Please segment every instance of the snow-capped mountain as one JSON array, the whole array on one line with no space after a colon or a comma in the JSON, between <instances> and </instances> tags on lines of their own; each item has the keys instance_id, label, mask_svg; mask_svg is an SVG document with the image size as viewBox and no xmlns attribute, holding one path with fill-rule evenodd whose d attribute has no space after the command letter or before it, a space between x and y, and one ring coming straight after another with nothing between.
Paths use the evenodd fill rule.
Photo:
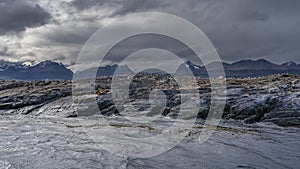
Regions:
<instances>
[{"instance_id":1,"label":"snow-capped mountain","mask_svg":"<svg viewBox=\"0 0 300 169\"><path fill-rule=\"evenodd\" d=\"M270 75L275 74L289 74L300 75L300 64L297 64L291 61L280 65L276 64L275 64L264 59L259 59L257 60L243 60L229 64L230 63L222 63L225 73L227 77L257 77ZM213 70L217 67L216 65L221 63L213 62L205 66L201 66L194 64L190 61L187 61L178 68L176 74L179 75L188 75L187 70L188 69L196 76L204 77L208 77L208 74L206 68L210 68L208 69Z\"/></svg>"},{"instance_id":2,"label":"snow-capped mountain","mask_svg":"<svg viewBox=\"0 0 300 169\"><path fill-rule=\"evenodd\" d=\"M6 62L4 63L0 63L0 71L5 71L11 69L9 70L20 69L27 69L28 67L28 66L23 64L13 63Z\"/></svg>"},{"instance_id":3,"label":"snow-capped mountain","mask_svg":"<svg viewBox=\"0 0 300 169\"><path fill-rule=\"evenodd\" d=\"M47 60L39 63L33 66L26 65L21 63L10 63L8 62L0 63L0 79L5 80L24 80L28 81L33 80L46 80L46 79L50 80L71 79L73 74L73 72L65 67L63 64Z\"/></svg>"},{"instance_id":4,"label":"snow-capped mountain","mask_svg":"<svg viewBox=\"0 0 300 169\"><path fill-rule=\"evenodd\" d=\"M59 63L47 60L32 66L21 63L5 62L0 62L0 80L23 80L27 81L36 80L69 80L73 78L73 72L65 67L62 63ZM287 62L281 65L275 64L263 59L257 60L244 60L229 64L230 63L222 63L227 77L256 77L265 76L273 74L289 74L300 75L300 65L293 62ZM107 65L103 67L89 69L81 72L77 72L75 76L80 78L78 79L89 78L94 78L93 72L97 72L96 77L109 76L113 76L116 71L119 76L120 74L124 75L134 73L125 65L121 66L115 65ZM180 65L176 72L176 75L191 75L191 72L194 76L205 77L209 77L206 68L208 68L213 71L215 66L220 63L215 62L208 64L205 68L205 66L196 65L190 61L188 61L181 65Z\"/></svg>"}]
</instances>

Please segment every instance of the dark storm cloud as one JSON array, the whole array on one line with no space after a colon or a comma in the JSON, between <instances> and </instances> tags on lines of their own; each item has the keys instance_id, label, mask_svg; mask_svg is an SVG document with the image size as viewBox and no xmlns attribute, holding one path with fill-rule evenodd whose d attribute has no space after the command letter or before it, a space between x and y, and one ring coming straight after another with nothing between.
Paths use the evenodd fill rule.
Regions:
<instances>
[{"instance_id":1,"label":"dark storm cloud","mask_svg":"<svg viewBox=\"0 0 300 169\"><path fill-rule=\"evenodd\" d=\"M149 11L154 11L171 13L184 18L190 21L201 29L207 35L218 50L222 60L231 62L243 59L250 59L265 58L275 62L280 63L291 60L300 62L300 56L299 58L300 49L297 44L300 44L300 9L300 1L286 0L287 1L275 0L230 0L226 1L214 0L186 0L188 1L172 0L159 1L137 0L105 1L94 0L76 0L72 2L80 9L88 8L94 6L108 4L117 4L122 6L112 13L112 17L125 15L131 13Z\"/></svg>"},{"instance_id":2,"label":"dark storm cloud","mask_svg":"<svg viewBox=\"0 0 300 169\"><path fill-rule=\"evenodd\" d=\"M122 7L111 16L118 15L123 15L134 12L139 12L143 11L144 12L149 10L153 10L157 11L158 10L162 7L163 7L167 5L166 1L156 0L124 0L122 3Z\"/></svg>"},{"instance_id":3,"label":"dark storm cloud","mask_svg":"<svg viewBox=\"0 0 300 169\"><path fill-rule=\"evenodd\" d=\"M159 8L167 5L166 0L165 2L160 0L75 0L71 1L71 5L72 5L77 8L77 9L82 10L97 6L102 6L106 4L109 5L119 5L120 7L119 9L114 12L112 13L114 14L110 15L112 17L117 15L121 15L121 16L129 13L136 12L151 10L151 9L156 10Z\"/></svg>"},{"instance_id":4,"label":"dark storm cloud","mask_svg":"<svg viewBox=\"0 0 300 169\"><path fill-rule=\"evenodd\" d=\"M46 23L47 23L47 21L51 16L50 14L43 9L38 5L32 6L23 1L19 0L0 0L0 35L2 35L8 32L15 31L17 32L25 30L26 27L34 27L42 25Z\"/></svg>"},{"instance_id":5,"label":"dark storm cloud","mask_svg":"<svg viewBox=\"0 0 300 169\"><path fill-rule=\"evenodd\" d=\"M102 6L106 4L109 5L116 4L114 5L119 5L119 8L110 14L109 17L115 17L116 15L121 16L125 15L128 13L140 11L144 11L148 9L154 9L164 5L162 5L161 1L157 0L118 0L74 0L70 2L71 6L75 7L78 11L82 11L87 10L90 8ZM79 19L76 25L72 24L70 25L62 24L63 31L55 30L45 32L41 35L43 39L48 39L49 43L79 44L83 44L96 30L100 29L102 25L94 22L92 22L80 24L84 21Z\"/></svg>"},{"instance_id":6,"label":"dark storm cloud","mask_svg":"<svg viewBox=\"0 0 300 169\"><path fill-rule=\"evenodd\" d=\"M65 25L63 28L59 27L53 30L41 32L41 35L40 35L42 39L47 39L47 43L49 44L54 43L62 45L65 44L84 44L89 37L97 30L102 26L98 24L88 23L90 25L88 26L83 25L85 24L79 25L75 23L73 24ZM64 31L59 31L59 30L63 30Z\"/></svg>"},{"instance_id":7,"label":"dark storm cloud","mask_svg":"<svg viewBox=\"0 0 300 169\"><path fill-rule=\"evenodd\" d=\"M171 52L183 60L192 60L195 62L202 64L199 59L197 60L195 53L187 46L183 43L176 39L163 35L155 34L151 34L147 33L149 34L143 34L130 37L121 41L112 48L110 50L104 60L113 63L120 62L128 56L140 50L145 49L151 48L160 49L166 50Z\"/></svg>"},{"instance_id":8,"label":"dark storm cloud","mask_svg":"<svg viewBox=\"0 0 300 169\"><path fill-rule=\"evenodd\" d=\"M72 0L70 4L77 8L77 9L82 10L90 8L94 6L101 6L109 2L111 3L116 1L112 0L110 1L108 0Z\"/></svg>"},{"instance_id":9,"label":"dark storm cloud","mask_svg":"<svg viewBox=\"0 0 300 169\"><path fill-rule=\"evenodd\" d=\"M243 59L253 59L264 58L277 63L281 63L292 60L300 63L300 50L299 46L300 42L300 1L294 0L180 0L92 0L52 1L48 4L43 0L27 0L32 3L31 5L21 0L0 0L0 35L3 35L12 31L22 31L28 27L34 27L34 29L26 30L23 37L12 39L9 37L0 36L0 42L7 48L0 48L0 55L7 56L10 54L19 54L13 59L17 60L22 57L27 58L34 58L38 60L53 59L64 62L65 64L72 65L75 61L82 46L89 37L97 30L107 23L130 13L152 11L174 14L191 22L201 29L208 37L217 49L221 59L224 61L232 62ZM154 43L158 45L171 45L148 37L148 43ZM20 49L12 44L20 41L20 44L27 44L26 48ZM143 44L140 40L136 42L132 42L131 46L140 48ZM118 60L119 53L115 53L115 58L110 58L111 61ZM31 56L23 54L31 52L37 56ZM52 17L55 22L46 22ZM121 28L116 31L126 31L126 28ZM5 44L7 40L11 41L10 44ZM140 26L133 22L133 26ZM119 32L112 32L113 36Z\"/></svg>"},{"instance_id":10,"label":"dark storm cloud","mask_svg":"<svg viewBox=\"0 0 300 169\"><path fill-rule=\"evenodd\" d=\"M163 11L165 11L180 16L192 22L207 34L219 52L221 59L230 62L245 59L250 59L265 58L274 62L280 63L292 60L300 62L300 56L299 58L300 49L298 44L300 44L300 31L299 27L300 23L300 1L286 0L288 1L272 0L230 0L226 1L210 0L203 0L197 1L191 0L193 1L185 1L181 5L174 3ZM182 8L187 10L178 10Z\"/></svg>"}]
</instances>

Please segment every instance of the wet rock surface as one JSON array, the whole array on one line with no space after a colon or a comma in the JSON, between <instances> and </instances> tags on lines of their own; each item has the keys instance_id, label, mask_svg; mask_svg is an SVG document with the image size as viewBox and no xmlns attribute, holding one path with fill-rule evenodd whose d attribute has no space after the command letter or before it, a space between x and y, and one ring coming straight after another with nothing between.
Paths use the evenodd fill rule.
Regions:
<instances>
[{"instance_id":1,"label":"wet rock surface","mask_svg":"<svg viewBox=\"0 0 300 169\"><path fill-rule=\"evenodd\" d=\"M213 135L207 142L200 144L198 141L198 135L201 131L201 124L196 124L189 135L179 144L170 150L152 158L128 158L115 155L101 148L102 144L117 147L122 146L110 141L119 138L114 138L108 133L104 134L101 142L95 142L78 120L78 118L65 118L45 117L33 116L30 115L26 116L2 116L0 119L0 166L3 168L22 168L26 169L45 168L108 168L196 168L194 169L203 168L255 168L259 169L264 168L298 168L299 164L299 160L300 132L299 128L284 128L273 125L245 125L233 122L229 122L221 123ZM165 124L152 124L156 129L146 128L139 128L131 126L123 121L123 126L111 125L122 132L131 133L135 133L140 136L152 135ZM101 125L94 129L100 129L105 132L106 126ZM157 140L157 142L167 141L165 139ZM150 141L144 144L154 144ZM116 120L116 125L121 122Z\"/></svg>"},{"instance_id":2,"label":"wet rock surface","mask_svg":"<svg viewBox=\"0 0 300 169\"><path fill-rule=\"evenodd\" d=\"M300 126L300 77L291 75L274 75L260 78L231 79L227 79L227 90L223 92L226 97L226 104L223 115L223 119L231 119L240 120L247 123L264 122L272 122L278 125L285 126ZM183 103L180 97L181 92L182 93L189 89L180 89L174 80L167 76L148 75L146 76L137 76L129 86L129 100L122 101L118 104L123 106L117 108L112 96L111 90L109 84L113 81L109 77L96 80L96 86L93 97L98 106L92 105L94 110L93 114L99 113L99 109L103 115L121 115L117 110L122 110L124 114L129 115L133 109L128 109L131 104L137 111L144 112L148 111L148 116L164 116L176 118L179 111L179 105ZM0 84L0 108L3 114L29 114L39 116L45 115L50 116L75 117L78 115L72 105L73 101L71 96L72 92L72 85L70 81L42 81L32 82L2 81ZM198 117L205 119L209 111L211 100L211 93L213 90L208 79L195 79L187 77L187 81L192 80L196 81L199 86L198 90L200 97L199 110ZM152 90L161 90L166 100L165 107L162 103L148 100ZM158 108L149 109L151 104L159 105Z\"/></svg>"},{"instance_id":3,"label":"wet rock surface","mask_svg":"<svg viewBox=\"0 0 300 169\"><path fill-rule=\"evenodd\" d=\"M118 156L100 147L107 146L113 149L123 149L120 138L110 133L108 126L123 134L138 138L154 136L169 128L173 123L178 114L180 104L189 104L189 102L183 102L178 95L189 88L180 91L174 81L168 81L167 85L163 83L165 79L159 79L155 75L145 78L139 77L144 83L132 83L130 101L124 101L121 109L117 109L113 101L110 86L111 78L97 79L94 93L84 99L89 111L87 115L85 106L81 107L83 112L78 112L78 107L73 105L77 100L72 97L71 81L39 81L35 82L1 81L0 86L0 168L130 168L281 168L298 168L299 164L300 131L299 127L300 93L300 80L299 76L281 75L250 79L227 79L227 99L222 121L216 129L210 129L215 131L209 141L199 144L199 137L209 109L212 89L207 79L196 79L200 96L198 120L189 133L180 144L162 154L149 158L139 158ZM160 100L149 100L149 87L162 90L167 99L166 103L161 103ZM154 148L164 142L172 142L173 133L156 140L146 140L144 144ZM94 131L101 131L101 141L95 141L92 137ZM124 115L138 121L140 123L132 123L122 117ZM94 97L94 103L88 97ZM137 111L142 113L138 114L131 113ZM150 107L151 103L158 107ZM140 125L143 122L149 122L144 125ZM148 84L146 79L151 79ZM110 123L102 123L106 120Z\"/></svg>"},{"instance_id":4,"label":"wet rock surface","mask_svg":"<svg viewBox=\"0 0 300 169\"><path fill-rule=\"evenodd\" d=\"M300 90L299 86L300 82L299 76L282 75L280 76L269 76L264 78L246 79L237 80L233 79L228 80L228 87L232 86L232 84L237 85L243 88L242 92L235 96L228 92L227 100L228 99L223 117L235 119L239 119L243 120L248 123L259 122L272 122L279 125L285 126L300 125L299 114L300 107L297 103L300 98Z\"/></svg>"},{"instance_id":5,"label":"wet rock surface","mask_svg":"<svg viewBox=\"0 0 300 169\"><path fill-rule=\"evenodd\" d=\"M220 96L220 99L226 99L226 103L223 115L223 119L231 119L240 120L246 123L265 122L272 122L278 125L285 126L300 126L300 77L291 75L274 75L260 78L247 78L241 79L231 78L227 79L227 90L223 92L225 96ZM132 99L131 104L134 104L136 100L139 100L149 98L150 91L147 89L160 89L166 96L167 100L165 108L160 115L176 118L179 111L179 105L183 103L180 99L180 93L184 93L184 91L189 89L178 89L176 82L171 80L167 77L160 79L156 75L146 76L140 77L139 81L144 83L133 83L134 88L130 88L129 97ZM206 118L210 108L211 100L211 92L216 89L211 88L209 80L205 79L195 79L186 77L188 81L196 81L199 86L198 90L200 95L200 103L198 104L199 110L198 117L204 119ZM100 109L106 105L110 108L108 109L115 111L113 114L118 114L113 107L114 105L112 99L110 101L111 94L107 92L98 95L98 104L100 105ZM106 87L102 84L98 86L101 89ZM101 101L105 97L105 102ZM129 104L124 101L124 105ZM107 107L104 112L107 112ZM109 92L108 86L106 88ZM141 110L146 109L142 107ZM143 100L146 102L149 100ZM110 83L109 79L107 82Z\"/></svg>"},{"instance_id":6,"label":"wet rock surface","mask_svg":"<svg viewBox=\"0 0 300 169\"><path fill-rule=\"evenodd\" d=\"M72 92L71 89L71 81L38 81L34 82L12 81L0 81L0 110L14 110L19 108L23 108L29 106L34 107L46 104L56 100L63 97L70 96Z\"/></svg>"}]
</instances>

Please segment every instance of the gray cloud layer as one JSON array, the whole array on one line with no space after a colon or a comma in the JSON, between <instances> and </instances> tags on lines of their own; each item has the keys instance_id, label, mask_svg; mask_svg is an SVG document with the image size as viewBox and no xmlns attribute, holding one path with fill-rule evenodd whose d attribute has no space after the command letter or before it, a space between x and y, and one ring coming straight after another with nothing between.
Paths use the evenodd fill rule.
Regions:
<instances>
[{"instance_id":1,"label":"gray cloud layer","mask_svg":"<svg viewBox=\"0 0 300 169\"><path fill-rule=\"evenodd\" d=\"M47 59L51 59L63 62L68 65L74 64L79 51L84 43L98 28L127 14L136 12L153 11L164 12L176 15L190 21L204 31L218 50L220 56L223 61L231 62L243 59L250 59L265 58L276 63L280 63L292 60L300 63L300 50L299 46L300 42L300 1L288 0L229 0L225 1L215 0L189 0L185 1L177 0L69 0L62 1L48 0L40 0L36 1L32 0L23 1L15 0L0 0L0 45L0 59L14 61L27 60L38 61ZM12 35L11 32L21 32ZM48 20L52 17L51 21Z\"/></svg>"},{"instance_id":2,"label":"gray cloud layer","mask_svg":"<svg viewBox=\"0 0 300 169\"><path fill-rule=\"evenodd\" d=\"M0 3L0 35L3 34L13 31L24 31L26 27L33 27L40 26L46 24L49 19L51 16L49 13L44 10L37 4L33 6L23 1L19 0L1 0Z\"/></svg>"}]
</instances>

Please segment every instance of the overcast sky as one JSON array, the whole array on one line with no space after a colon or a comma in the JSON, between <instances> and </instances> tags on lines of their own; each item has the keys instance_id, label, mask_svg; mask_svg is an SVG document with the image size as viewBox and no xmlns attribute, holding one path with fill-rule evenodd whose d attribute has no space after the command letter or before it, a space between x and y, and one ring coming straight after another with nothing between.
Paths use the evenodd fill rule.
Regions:
<instances>
[{"instance_id":1,"label":"overcast sky","mask_svg":"<svg viewBox=\"0 0 300 169\"><path fill-rule=\"evenodd\" d=\"M253 59L264 58L275 63L281 63L289 61L300 63L300 1L296 0L0 0L0 60L15 62L37 62L45 60L52 60L63 63L69 66L74 63L82 46L91 35L102 26L130 13L151 11L164 12L176 15L189 21L199 27L208 37L216 48L222 61L229 62L237 61L243 59Z\"/></svg>"}]
</instances>

